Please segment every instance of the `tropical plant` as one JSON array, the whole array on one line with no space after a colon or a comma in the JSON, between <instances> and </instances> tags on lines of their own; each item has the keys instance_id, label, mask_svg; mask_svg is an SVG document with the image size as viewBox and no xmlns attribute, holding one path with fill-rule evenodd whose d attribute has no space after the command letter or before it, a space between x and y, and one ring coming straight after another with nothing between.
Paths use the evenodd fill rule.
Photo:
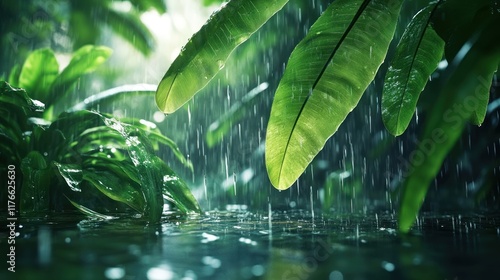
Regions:
<instances>
[{"instance_id":1,"label":"tropical plant","mask_svg":"<svg viewBox=\"0 0 500 280\"><path fill-rule=\"evenodd\" d=\"M480 125L484 120L492 79L500 61L500 44L496 29L500 24L499 1L483 0L474 2L458 0L426 2L407 26L395 50L386 75L382 95L382 118L388 131L396 137L405 131L414 114L419 97L431 74L435 72L440 62L449 66L439 69L441 85L435 101L427 112L424 128L414 152L410 154L410 168L403 175L399 220L399 229L407 233L415 220L431 182L438 172L446 156L461 134L467 122ZM332 2L312 26L303 40L299 42L292 53L275 94L267 128L265 160L270 181L278 190L287 189L296 181L357 104L368 86L375 78L379 68L386 58L397 27L403 0L337 0ZM231 52L247 39L286 4L288 0L232 0L208 21L190 40L166 73L157 90L156 101L160 109L167 113L172 113L183 105L205 86L224 65Z\"/></svg>"},{"instance_id":2,"label":"tropical plant","mask_svg":"<svg viewBox=\"0 0 500 280\"><path fill-rule=\"evenodd\" d=\"M116 213L134 211L154 223L160 219L164 206L164 199L185 213L200 212L199 206L186 185L155 153L161 143L170 147L176 158L188 167L193 168L172 140L161 134L154 124L143 120L133 119L119 120L108 114L85 110L85 104L79 104L55 118L53 112L58 101L68 98L75 83L85 74L93 71L111 55L110 48L95 46L85 46L75 51L69 65L59 73L59 65L51 49L41 49L30 54L22 66L14 69L9 78L9 83L3 81L0 90L0 108L2 113L0 117L0 155L2 163L2 175L9 166L17 168L17 197L20 211L27 214L66 209L68 202L84 213L99 217L109 217ZM88 97L95 102L116 98L121 92ZM2 202L7 196L6 188L2 188ZM127 93L126 88L121 88L123 93Z\"/></svg>"},{"instance_id":3,"label":"tropical plant","mask_svg":"<svg viewBox=\"0 0 500 280\"><path fill-rule=\"evenodd\" d=\"M153 10L161 14L165 13L167 9L165 1L161 0L80 1L76 0L44 1L37 0L19 1L8 0L0 2L0 16L2 20L0 27L0 44L5 51L1 54L3 61L0 72L8 70L17 59L24 59L34 49L50 46L55 49L77 49L85 45L98 43L102 33L108 28L113 32L121 37L138 51L145 55L149 55L155 47L155 40L150 31L140 18L144 12Z\"/></svg>"}]
</instances>

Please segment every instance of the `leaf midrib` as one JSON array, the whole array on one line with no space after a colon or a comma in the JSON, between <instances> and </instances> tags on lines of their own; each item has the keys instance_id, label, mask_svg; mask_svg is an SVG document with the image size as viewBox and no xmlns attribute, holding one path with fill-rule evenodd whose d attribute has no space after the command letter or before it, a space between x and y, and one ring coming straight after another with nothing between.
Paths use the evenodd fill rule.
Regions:
<instances>
[{"instance_id":1,"label":"leaf midrib","mask_svg":"<svg viewBox=\"0 0 500 280\"><path fill-rule=\"evenodd\" d=\"M399 103L396 121L397 120L396 126L397 124L397 134L399 131L399 126L401 118L404 101L407 94L407 92L408 86L414 63L416 59L417 53L419 52L421 44L430 24L430 21L432 17L438 6L442 0L439 0L435 5L432 10L427 19L426 24L422 33L422 36L420 36L418 43L416 46L414 53L413 58L411 61L410 66L405 79L406 83L404 84L403 93L400 98L398 103Z\"/></svg>"},{"instance_id":2,"label":"leaf midrib","mask_svg":"<svg viewBox=\"0 0 500 280\"><path fill-rule=\"evenodd\" d=\"M364 0L358 9L353 19L333 50L329 57L309 91L309 92L293 124L291 132L287 140L285 148L284 153L283 159L280 166L278 181L278 187L281 181L284 164L287 154L288 149L290 146L291 139L297 125L300 117L307 103L318 83L320 79L321 79L332 59L344 42L345 38L350 34L350 32L368 5L372 0Z\"/></svg>"}]
</instances>

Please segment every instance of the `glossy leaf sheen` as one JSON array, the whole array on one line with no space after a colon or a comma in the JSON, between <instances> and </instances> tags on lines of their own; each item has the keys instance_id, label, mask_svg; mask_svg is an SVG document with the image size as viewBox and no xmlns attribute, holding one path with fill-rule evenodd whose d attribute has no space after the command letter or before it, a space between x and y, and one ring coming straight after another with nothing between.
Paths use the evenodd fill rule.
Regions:
<instances>
[{"instance_id":1,"label":"glossy leaf sheen","mask_svg":"<svg viewBox=\"0 0 500 280\"><path fill-rule=\"evenodd\" d=\"M245 41L273 15L278 12L289 0L232 0L210 18L208 22L190 39L168 70L159 85L156 95L156 103L161 110L166 113L172 113L188 101L212 79L224 66L228 57L236 47Z\"/></svg>"},{"instance_id":2,"label":"glossy leaf sheen","mask_svg":"<svg viewBox=\"0 0 500 280\"><path fill-rule=\"evenodd\" d=\"M440 92L431 112L436 112L428 117L421 140L418 144L416 150L412 152L413 158L410 153L410 169L406 171L400 206L399 219L399 231L408 232L413 224L422 204L430 184L438 173L446 156L459 138L475 109L468 106L469 102L483 98L482 92L490 88L493 75L500 62L500 45L495 43L499 20L493 22L479 34L476 42L470 42L459 51L452 64L453 70L442 92Z\"/></svg>"},{"instance_id":3,"label":"glossy leaf sheen","mask_svg":"<svg viewBox=\"0 0 500 280\"><path fill-rule=\"evenodd\" d=\"M46 102L48 97L49 90L52 83L56 78L59 72L59 65L53 52L49 49L40 49L33 52L28 56L21 70L19 78L19 85L14 85L23 88L27 91L32 98Z\"/></svg>"},{"instance_id":4,"label":"glossy leaf sheen","mask_svg":"<svg viewBox=\"0 0 500 280\"><path fill-rule=\"evenodd\" d=\"M83 75L95 71L98 67L108 59L112 52L110 48L103 46L98 46L88 45L82 47L76 51L75 51L71 60L67 67L61 72L52 85L51 90L54 94L51 95L52 102L55 98L59 98Z\"/></svg>"},{"instance_id":5,"label":"glossy leaf sheen","mask_svg":"<svg viewBox=\"0 0 500 280\"><path fill-rule=\"evenodd\" d=\"M398 136L402 134L406 129L414 114L418 99L427 82L429 77L436 68L443 55L444 49L444 41L440 38L429 24L429 20L432 15L437 3L436 3L421 10L412 20L406 29L398 45L394 56L385 78L382 100L382 118L386 127L391 134Z\"/></svg>"},{"instance_id":6,"label":"glossy leaf sheen","mask_svg":"<svg viewBox=\"0 0 500 280\"><path fill-rule=\"evenodd\" d=\"M278 87L272 107L266 138L266 166L271 183L280 190L287 189L298 178L315 156L323 147L327 139L333 135L349 113L357 104L363 93L374 77L385 56L390 42L393 36L402 0L384 1L379 0L367 1L338 0L333 2L311 28L307 35L295 48L289 60L283 77Z\"/></svg>"}]
</instances>

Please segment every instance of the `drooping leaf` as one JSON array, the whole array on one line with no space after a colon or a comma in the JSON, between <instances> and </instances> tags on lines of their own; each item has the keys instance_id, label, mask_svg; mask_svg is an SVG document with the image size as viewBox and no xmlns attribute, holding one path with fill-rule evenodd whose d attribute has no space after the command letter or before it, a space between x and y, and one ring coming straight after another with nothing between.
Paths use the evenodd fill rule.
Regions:
<instances>
[{"instance_id":1,"label":"drooping leaf","mask_svg":"<svg viewBox=\"0 0 500 280\"><path fill-rule=\"evenodd\" d=\"M156 223L160 220L163 209L162 184L162 175L154 165L154 155L148 147L148 143L147 138L141 135L141 133L136 131L137 130L129 125L121 123L115 119L103 117L103 121L107 126L121 134L124 138L128 147L128 150L130 158L138 172L142 187L141 190L144 196L146 203L143 212L150 222ZM136 136L138 133L141 137Z\"/></svg>"},{"instance_id":2,"label":"drooping leaf","mask_svg":"<svg viewBox=\"0 0 500 280\"><path fill-rule=\"evenodd\" d=\"M86 98L81 102L66 110L66 112L72 112L82 110L88 110L97 106L98 105L104 105L112 102L120 98L124 98L124 95L141 93L142 94L155 94L158 85L148 84L133 84L131 85L125 85L109 89Z\"/></svg>"},{"instance_id":3,"label":"drooping leaf","mask_svg":"<svg viewBox=\"0 0 500 280\"><path fill-rule=\"evenodd\" d=\"M98 46L88 45L82 47L73 53L73 57L68 65L57 77L52 85L51 90L50 103L51 105L56 100L61 98L81 76L94 71L103 63L108 59L112 52L110 48L103 46Z\"/></svg>"},{"instance_id":4,"label":"drooping leaf","mask_svg":"<svg viewBox=\"0 0 500 280\"><path fill-rule=\"evenodd\" d=\"M52 50L46 48L33 51L27 58L20 73L19 80L19 84L15 85L26 90L33 99L36 99L46 103L49 97L49 90L53 82L56 78L59 72L59 65Z\"/></svg>"},{"instance_id":5,"label":"drooping leaf","mask_svg":"<svg viewBox=\"0 0 500 280\"><path fill-rule=\"evenodd\" d=\"M288 2L288 0L233 0L228 3L210 18L208 22L190 39L168 70L159 85L156 95L156 102L161 111L171 114L188 101L199 91L206 86L211 79L223 68L227 59L234 49L245 41Z\"/></svg>"},{"instance_id":6,"label":"drooping leaf","mask_svg":"<svg viewBox=\"0 0 500 280\"><path fill-rule=\"evenodd\" d=\"M480 99L485 98L481 93L490 88L493 75L497 69L500 62L500 46L498 37L494 35L498 33L497 28L500 24L499 18L492 20L473 37L457 54L450 67L452 68L450 75L432 108L430 116L428 116L421 139L416 148L409 156L409 165L404 173L405 180L403 185L399 216L399 231L408 232L413 224L422 204L428 189L432 181L438 173L447 154L456 142L476 109Z\"/></svg>"},{"instance_id":7,"label":"drooping leaf","mask_svg":"<svg viewBox=\"0 0 500 280\"><path fill-rule=\"evenodd\" d=\"M205 137L206 142L208 147L212 147L221 141L225 135L229 132L232 126L236 123L243 117L247 110L255 104L256 98L261 92L265 91L268 87L268 83L262 83L253 89L244 96L241 101L237 102L224 114L216 121L212 123L209 127Z\"/></svg>"},{"instance_id":8,"label":"drooping leaf","mask_svg":"<svg viewBox=\"0 0 500 280\"><path fill-rule=\"evenodd\" d=\"M155 9L159 14L163 14L167 11L166 2L162 0L131 0L130 2L136 7L138 11L143 12L145 12L151 9Z\"/></svg>"},{"instance_id":9,"label":"drooping leaf","mask_svg":"<svg viewBox=\"0 0 500 280\"><path fill-rule=\"evenodd\" d=\"M102 214L98 212L88 208L74 201L67 197L66 197L71 204L80 211L85 214L91 217L97 218L105 220L109 220L114 218L113 216Z\"/></svg>"},{"instance_id":10,"label":"drooping leaf","mask_svg":"<svg viewBox=\"0 0 500 280\"><path fill-rule=\"evenodd\" d=\"M401 135L406 129L414 114L418 99L430 76L437 67L439 62L442 58L444 51L444 42L436 33L430 24L430 20L439 2L436 2L419 11L408 25L397 47L396 51L385 78L382 99L382 118L386 127L390 133L396 136Z\"/></svg>"},{"instance_id":11,"label":"drooping leaf","mask_svg":"<svg viewBox=\"0 0 500 280\"><path fill-rule=\"evenodd\" d=\"M185 182L174 173L162 160L158 158L154 158L153 161L154 166L160 170L163 175L163 184L162 193L164 198L169 201L173 204L180 210L184 213L192 214L201 212L200 206L188 187Z\"/></svg>"},{"instance_id":12,"label":"drooping leaf","mask_svg":"<svg viewBox=\"0 0 500 280\"><path fill-rule=\"evenodd\" d=\"M349 113L357 104L363 93L374 77L386 54L389 44L392 39L402 1L398 0L384 1L377 0L365 1L338 0L333 2L313 25L306 36L296 47L292 53L283 77L276 92L267 129L265 154L267 171L272 184L280 190L287 189L301 174L324 145L327 139L333 135Z\"/></svg>"},{"instance_id":13,"label":"drooping leaf","mask_svg":"<svg viewBox=\"0 0 500 280\"><path fill-rule=\"evenodd\" d=\"M110 9L106 16L106 23L112 28L115 33L119 35L130 43L134 47L138 50L145 55L149 55L154 48L154 38L153 36L145 24L140 20L140 14L133 12L135 11L127 12L123 12L115 10Z\"/></svg>"}]
</instances>

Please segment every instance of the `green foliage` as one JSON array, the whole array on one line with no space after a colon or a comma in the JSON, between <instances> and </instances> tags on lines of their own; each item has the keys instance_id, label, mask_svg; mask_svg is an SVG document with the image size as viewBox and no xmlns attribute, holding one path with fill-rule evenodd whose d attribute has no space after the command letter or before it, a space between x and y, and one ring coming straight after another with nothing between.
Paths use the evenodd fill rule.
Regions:
<instances>
[{"instance_id":1,"label":"green foliage","mask_svg":"<svg viewBox=\"0 0 500 280\"><path fill-rule=\"evenodd\" d=\"M472 3L464 0L428 2L415 16L406 29L397 46L384 82L382 101L382 117L387 130L396 136L404 133L413 117L421 93L444 55L449 65L443 72L440 68L441 83L439 95L427 113L421 140L410 157L410 168L404 175L401 195L399 223L401 232L408 232L424 199L429 185L438 172L444 159L461 134L467 122L481 125L486 115L492 78L499 65L498 56L500 42L493 26L499 26L498 1L483 0ZM271 182L280 190L289 188L302 173L357 104L368 85L373 81L382 62L386 59L389 45L393 38L403 0L357 0L353 1L335 0L313 25L303 40L297 45L290 58L274 98L266 135L266 165ZM257 17L257 10L247 15L233 8L242 1L233 0L218 12L189 42L161 81L156 96L157 103L163 111L170 113L176 110L203 88L224 63L226 57L238 46L237 39L243 37L240 28L227 29L225 18L234 26L242 26ZM247 37L269 18L258 17ZM231 126L230 121L220 128L222 136ZM283 6L276 4L270 17ZM210 140L215 143L219 138L215 133ZM224 53L222 60L218 53Z\"/></svg>"},{"instance_id":2,"label":"green foliage","mask_svg":"<svg viewBox=\"0 0 500 280\"><path fill-rule=\"evenodd\" d=\"M246 40L289 1L287 0L233 0L212 16L206 24L192 37L172 64L159 84L156 96L156 103L164 113L173 113L189 100L207 84L224 66L227 59L234 49Z\"/></svg>"},{"instance_id":3,"label":"green foliage","mask_svg":"<svg viewBox=\"0 0 500 280\"><path fill-rule=\"evenodd\" d=\"M407 128L414 114L419 96L426 84L429 76L435 71L443 55L444 49L444 41L438 36L429 23L434 11L438 7L437 2L423 9L415 16L407 27L396 49L394 57L386 74L382 96L382 118L386 127L390 133L396 136L401 135Z\"/></svg>"},{"instance_id":4,"label":"green foliage","mask_svg":"<svg viewBox=\"0 0 500 280\"><path fill-rule=\"evenodd\" d=\"M70 110L61 114L56 118L44 118L44 105L39 101L30 98L24 89L17 89L3 81L0 90L0 129L0 157L2 161L19 167L22 175L19 199L21 213L36 213L58 210L65 200L84 213L103 218L112 217L106 213L121 212L137 212L151 222L158 222L163 210L164 198L184 213L200 212L199 206L186 185L155 153L163 144L171 149L178 160L192 170L192 163L187 160L173 141L160 133L156 126L143 120L131 119L118 120L109 115L83 109L87 106L80 104L80 110ZM17 82L33 90L34 95L45 101L60 102L73 84L83 75L93 71L107 59L111 52L108 48L103 47L85 46L75 52L68 66L59 74L58 64L52 51L47 48L33 52L19 71L15 69L10 76L10 81ZM94 103L116 97L121 94L115 90L112 94L101 94L96 97L90 97ZM52 108L54 104L48 102L48 108ZM41 70L47 67L52 70L48 71Z\"/></svg>"},{"instance_id":5,"label":"green foliage","mask_svg":"<svg viewBox=\"0 0 500 280\"><path fill-rule=\"evenodd\" d=\"M405 181L401 201L399 225L401 231L408 232L411 227L425 197L428 188L433 179L437 175L446 156L459 138L467 123L483 103L489 99L489 95L485 95L489 90L494 73L500 63L500 45L495 35L500 22L499 18L487 22L483 29L479 30L476 38L470 42L471 46L465 45L453 61L444 89L440 94L431 109L436 112L441 112L441 114L431 114L425 125L421 140L416 149L410 156L413 170L407 170L408 176Z\"/></svg>"},{"instance_id":6,"label":"green foliage","mask_svg":"<svg viewBox=\"0 0 500 280\"><path fill-rule=\"evenodd\" d=\"M331 137L358 102L366 88L373 79L378 68L382 63L395 30L399 10L401 6L401 1L393 1L386 5L379 1L346 1L338 0L331 4L311 28L308 34L296 47L290 57L287 67L276 92L267 129L266 142L266 166L272 184L278 189L283 190L289 188L303 172L324 145L327 139ZM357 54L357 60L353 60L351 53Z\"/></svg>"},{"instance_id":7,"label":"green foliage","mask_svg":"<svg viewBox=\"0 0 500 280\"><path fill-rule=\"evenodd\" d=\"M74 52L73 56L68 66L59 73L59 65L52 50L46 48L33 51L27 58L22 67L15 67L9 76L9 83L16 87L24 88L36 100L38 100L48 105L45 117L50 120L52 117L52 106L66 97L79 78L86 74L93 72L103 63L108 59L112 52L109 48L102 46L93 46L89 45L81 48Z\"/></svg>"}]
</instances>

